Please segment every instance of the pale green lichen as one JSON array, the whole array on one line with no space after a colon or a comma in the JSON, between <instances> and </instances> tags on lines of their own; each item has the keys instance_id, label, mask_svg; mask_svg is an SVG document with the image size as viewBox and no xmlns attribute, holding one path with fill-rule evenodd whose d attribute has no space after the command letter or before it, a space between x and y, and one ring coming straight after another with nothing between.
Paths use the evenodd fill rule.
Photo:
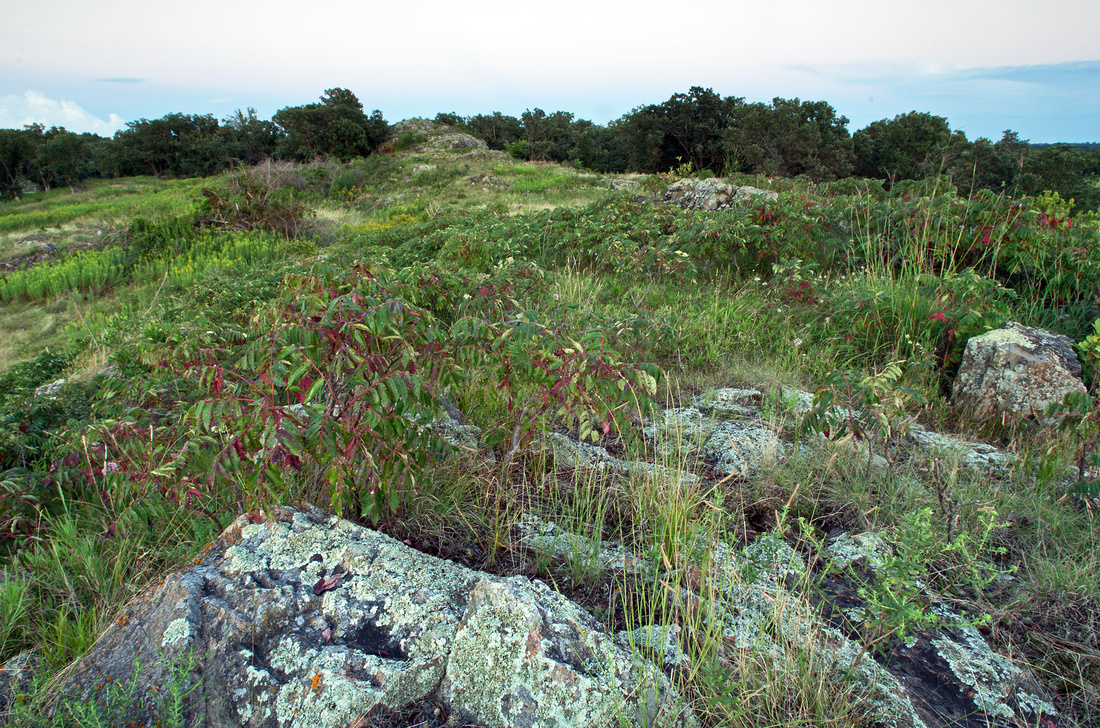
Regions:
<instances>
[{"instance_id":1,"label":"pale green lichen","mask_svg":"<svg viewBox=\"0 0 1100 728\"><path fill-rule=\"evenodd\" d=\"M882 566L893 550L889 543L877 535L869 532L855 535L845 533L828 543L826 549L833 563L839 568L844 569L857 561L864 560L869 569L876 570Z\"/></svg>"},{"instance_id":2,"label":"pale green lichen","mask_svg":"<svg viewBox=\"0 0 1100 728\"><path fill-rule=\"evenodd\" d=\"M1005 658L990 649L977 631L971 627L965 627L961 629L963 642L944 639L935 639L931 642L937 649L938 654L948 662L956 678L974 691L974 700L980 709L989 714L1010 719L1015 717L1015 712L1005 701L1010 695L1015 694L1015 702L1022 708L1035 715L1043 714L1056 715L1057 711L1050 703L1027 691L1019 688L1024 678L1022 671Z\"/></svg>"},{"instance_id":3,"label":"pale green lichen","mask_svg":"<svg viewBox=\"0 0 1100 728\"><path fill-rule=\"evenodd\" d=\"M701 411L712 413L718 417L754 417L758 413L748 405L759 403L763 397L762 393L755 389L719 388L693 397L692 405Z\"/></svg>"},{"instance_id":4,"label":"pale green lichen","mask_svg":"<svg viewBox=\"0 0 1100 728\"><path fill-rule=\"evenodd\" d=\"M182 642L189 641L192 633L190 623L187 619L179 618L174 620L165 628L162 639L161 646L166 647L172 646Z\"/></svg>"},{"instance_id":5,"label":"pale green lichen","mask_svg":"<svg viewBox=\"0 0 1100 728\"><path fill-rule=\"evenodd\" d=\"M696 407L666 409L659 418L646 424L643 428L645 436L656 440L658 453L664 457L679 460L687 460L700 456L716 460L714 471L722 474L749 473L759 466L783 456L784 450L782 443L766 423L756 420L717 420L704 414Z\"/></svg>"},{"instance_id":6,"label":"pale green lichen","mask_svg":"<svg viewBox=\"0 0 1100 728\"><path fill-rule=\"evenodd\" d=\"M453 697L462 707L493 727L532 724L547 726L607 725L616 715L616 702L606 674L599 676L581 673L569 666L549 660L535 642L540 642L541 615L533 603L516 599L508 584L485 580L475 590L475 601L455 636L447 669L447 677Z\"/></svg>"}]
</instances>

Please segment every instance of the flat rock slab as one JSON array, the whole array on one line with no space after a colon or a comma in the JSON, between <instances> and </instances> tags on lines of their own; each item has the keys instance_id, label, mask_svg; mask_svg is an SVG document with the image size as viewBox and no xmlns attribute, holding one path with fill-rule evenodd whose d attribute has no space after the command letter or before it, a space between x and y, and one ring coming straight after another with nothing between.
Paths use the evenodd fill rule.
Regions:
<instances>
[{"instance_id":1,"label":"flat rock slab","mask_svg":"<svg viewBox=\"0 0 1100 728\"><path fill-rule=\"evenodd\" d=\"M491 576L419 552L383 534L322 513L279 508L273 518L255 524L239 518L197 564L170 577L138 599L78 664L62 691L70 698L107 704L113 692L104 687L133 679L137 660L136 699L123 717L127 725L156 726L162 701L161 688L174 679L194 688L181 716L187 726L298 726L343 728L375 706L394 708L441 696L448 708L474 723L496 727L598 725L623 718L634 725L660 713L659 725L691 725L691 712L663 706L680 704L663 678L638 671L628 652L615 645L588 613L536 581ZM636 678L653 683L662 702L658 712L639 701ZM195 669L180 673L192 658Z\"/></svg>"}]
</instances>

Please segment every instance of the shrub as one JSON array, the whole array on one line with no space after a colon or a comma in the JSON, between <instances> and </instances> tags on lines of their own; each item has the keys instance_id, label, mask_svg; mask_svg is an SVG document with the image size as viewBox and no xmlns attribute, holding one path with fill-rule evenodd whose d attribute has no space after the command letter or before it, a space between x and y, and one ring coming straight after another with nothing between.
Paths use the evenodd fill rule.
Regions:
<instances>
[{"instance_id":1,"label":"shrub","mask_svg":"<svg viewBox=\"0 0 1100 728\"><path fill-rule=\"evenodd\" d=\"M296 237L307 219L313 214L303 203L295 199L291 191L276 184L257 170L247 170L230 177L226 187L219 189L209 187L202 190L204 201L199 210L199 224L211 229L244 231L259 230L274 232L289 238Z\"/></svg>"},{"instance_id":2,"label":"shrub","mask_svg":"<svg viewBox=\"0 0 1100 728\"><path fill-rule=\"evenodd\" d=\"M627 407L646 409L657 384L652 367L624 365L608 347L600 331L587 331L576 340L539 324L530 312L503 322L466 314L448 330L428 311L409 302L388 272L362 267L343 276L328 268L309 276L291 277L291 297L265 326L265 334L244 343L228 360L215 339L205 347L181 349L183 372L196 377L209 396L192 407L189 416L201 441L216 443L218 467L234 485L238 507L249 509L268 503L284 488L284 474L312 462L329 488L330 506L337 512L378 517L397 507L404 489L416 486L418 474L432 456L444 457L451 448L434 436L428 424L442 413L441 399L448 390L482 389L485 397L502 399L509 418L489 434L507 448L504 468L537 428L558 420L579 427L582 433L626 431Z\"/></svg>"}]
</instances>

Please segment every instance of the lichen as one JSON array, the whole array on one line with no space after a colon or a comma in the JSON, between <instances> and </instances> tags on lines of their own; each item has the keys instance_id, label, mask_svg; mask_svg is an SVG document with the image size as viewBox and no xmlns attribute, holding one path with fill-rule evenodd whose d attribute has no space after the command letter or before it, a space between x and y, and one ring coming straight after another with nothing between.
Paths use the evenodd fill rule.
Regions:
<instances>
[{"instance_id":1,"label":"lichen","mask_svg":"<svg viewBox=\"0 0 1100 728\"><path fill-rule=\"evenodd\" d=\"M975 703L986 713L1010 719L1015 716L1015 711L1006 702L1007 697L1014 695L1016 704L1033 714L1057 715L1057 711L1051 704L1019 687L1025 678L1022 671L1005 658L990 649L977 631L971 627L961 628L963 640L933 639L932 643L937 649L938 654L946 660L955 676L960 682L973 690Z\"/></svg>"},{"instance_id":2,"label":"lichen","mask_svg":"<svg viewBox=\"0 0 1100 728\"><path fill-rule=\"evenodd\" d=\"M864 560L869 568L876 570L882 566L886 557L892 553L892 548L885 540L873 533L867 532L855 536L845 533L828 543L826 549L835 565L843 570L858 560Z\"/></svg>"},{"instance_id":3,"label":"lichen","mask_svg":"<svg viewBox=\"0 0 1100 728\"><path fill-rule=\"evenodd\" d=\"M492 726L535 724L549 726L605 725L616 716L616 701L608 681L612 676L587 674L547 657L540 610L533 602L519 597L511 580L500 581L487 579L479 583L471 597L471 605L455 637L447 667L447 679L452 698L465 710ZM547 591L539 597L555 601L556 593ZM553 604L554 608L568 609L562 598L562 604Z\"/></svg>"},{"instance_id":4,"label":"lichen","mask_svg":"<svg viewBox=\"0 0 1100 728\"><path fill-rule=\"evenodd\" d=\"M182 618L178 618L169 623L164 631L161 643L161 647L167 647L175 645L182 642L186 642L190 640L192 632L190 622L186 619Z\"/></svg>"}]
</instances>

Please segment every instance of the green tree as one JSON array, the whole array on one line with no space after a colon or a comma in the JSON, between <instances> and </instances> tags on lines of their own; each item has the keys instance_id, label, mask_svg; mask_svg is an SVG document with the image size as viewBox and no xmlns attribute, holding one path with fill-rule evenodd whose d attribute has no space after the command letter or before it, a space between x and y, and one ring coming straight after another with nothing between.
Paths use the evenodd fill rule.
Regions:
<instances>
[{"instance_id":1,"label":"green tree","mask_svg":"<svg viewBox=\"0 0 1100 728\"><path fill-rule=\"evenodd\" d=\"M731 97L723 98L712 90L695 86L686 93L676 93L662 104L639 107L621 119L615 126L622 139L621 143L628 151L631 169L648 172L666 171L688 161L697 170L707 169L720 173L726 168L726 149L722 140L725 130L736 123L744 104L742 98Z\"/></svg>"},{"instance_id":2,"label":"green tree","mask_svg":"<svg viewBox=\"0 0 1100 728\"><path fill-rule=\"evenodd\" d=\"M452 111L453 112L442 112L438 113L433 120L435 124L453 126L461 129L465 129L467 120L463 117Z\"/></svg>"},{"instance_id":3,"label":"green tree","mask_svg":"<svg viewBox=\"0 0 1100 728\"><path fill-rule=\"evenodd\" d=\"M58 186L73 185L91 174L88 165L90 158L87 142L82 136L66 130L62 127L54 127L44 133L42 142L38 147L34 162L34 169L40 185L47 190Z\"/></svg>"},{"instance_id":4,"label":"green tree","mask_svg":"<svg viewBox=\"0 0 1100 728\"><path fill-rule=\"evenodd\" d=\"M574 115L570 112L556 111L548 115L540 108L524 111L521 118L523 126L525 139L528 143L530 158L536 161L554 161L561 162L571 159L574 143L572 124Z\"/></svg>"},{"instance_id":5,"label":"green tree","mask_svg":"<svg viewBox=\"0 0 1100 728\"><path fill-rule=\"evenodd\" d=\"M232 160L218 121L211 115L194 115L172 113L155 120L142 119L128 123L127 128L115 134L114 162L117 172L124 175L149 174L156 176L166 175L180 177L203 176L214 174L229 167Z\"/></svg>"},{"instance_id":6,"label":"green tree","mask_svg":"<svg viewBox=\"0 0 1100 728\"><path fill-rule=\"evenodd\" d=\"M906 114L873 122L853 135L856 174L864 177L888 180L891 185L898 181L922 179L944 172L952 155L951 150L958 147L958 138L953 135L945 118L922 112L912 111Z\"/></svg>"},{"instance_id":7,"label":"green tree","mask_svg":"<svg viewBox=\"0 0 1100 728\"><path fill-rule=\"evenodd\" d=\"M36 137L41 134L41 127L28 127L22 130L8 129L0 129L0 199L15 199L23 192L24 183L28 180L36 150Z\"/></svg>"},{"instance_id":8,"label":"green tree","mask_svg":"<svg viewBox=\"0 0 1100 728\"><path fill-rule=\"evenodd\" d=\"M281 109L273 116L273 121L283 134L276 147L276 156L304 162L322 156L334 156L344 162L358 156L368 156L388 135L388 126L380 111L376 110L368 117L363 111L362 105L350 90L337 88L325 90L319 103Z\"/></svg>"},{"instance_id":9,"label":"green tree","mask_svg":"<svg viewBox=\"0 0 1100 728\"><path fill-rule=\"evenodd\" d=\"M573 149L573 157L585 167L600 173L620 173L628 170L629 155L621 134L615 126L604 127L585 120L574 121L574 131L575 145Z\"/></svg>"},{"instance_id":10,"label":"green tree","mask_svg":"<svg viewBox=\"0 0 1100 728\"><path fill-rule=\"evenodd\" d=\"M226 141L227 152L231 157L248 165L252 165L274 154L279 140L279 130L273 122L262 120L257 117L255 109L249 107L246 111L238 110L224 120L221 131Z\"/></svg>"},{"instance_id":11,"label":"green tree","mask_svg":"<svg viewBox=\"0 0 1100 728\"><path fill-rule=\"evenodd\" d=\"M507 144L517 142L524 138L524 131L522 122L516 117L505 115L498 111L488 115L477 115L470 117L466 120L466 125L472 135L485 141L489 148L503 151Z\"/></svg>"},{"instance_id":12,"label":"green tree","mask_svg":"<svg viewBox=\"0 0 1100 728\"><path fill-rule=\"evenodd\" d=\"M759 103L743 106L735 123L727 128L724 134L724 147L727 157L742 170L772 176L789 176L806 175L817 181L826 181L849 176L852 170L852 142L847 130L848 118L838 115L828 102L775 98L770 105Z\"/></svg>"}]
</instances>

